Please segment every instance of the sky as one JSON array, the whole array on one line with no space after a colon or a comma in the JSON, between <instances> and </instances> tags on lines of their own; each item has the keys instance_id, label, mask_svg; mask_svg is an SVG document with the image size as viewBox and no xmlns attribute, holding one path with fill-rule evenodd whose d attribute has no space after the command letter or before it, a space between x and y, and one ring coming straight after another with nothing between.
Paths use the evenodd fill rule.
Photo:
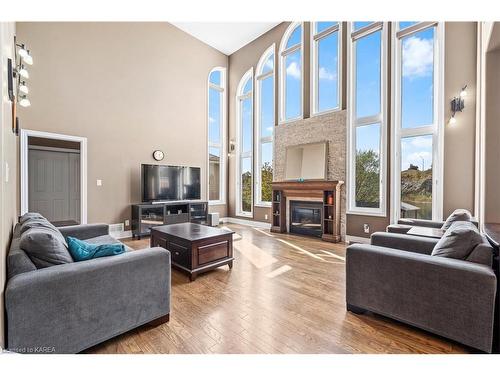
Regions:
<instances>
[{"instance_id":1,"label":"sky","mask_svg":"<svg viewBox=\"0 0 500 375\"><path fill-rule=\"evenodd\" d=\"M434 29L430 28L402 39L402 75L401 79L402 95L402 128L412 128L433 124L433 83ZM381 58L381 32L379 31L358 40L356 44L356 102L355 115L359 118L379 114L381 106L380 88L381 80L380 74ZM318 111L328 110L338 106L337 84L338 54L337 48L338 34L333 33L318 42L318 58L319 62L318 77L319 98ZM301 116L301 89L302 51L298 50L285 57L286 104L285 109L286 120ZM428 169L432 162L432 136L422 136L403 139L401 147L401 167L404 171L412 164ZM273 131L274 115L273 76L259 81L261 92L261 113L254 116L261 116L261 137L271 136ZM378 151L380 140L380 124L375 123L357 129L357 150L372 149ZM215 90L210 90L209 114L210 118L209 137L212 142L219 142L221 95ZM242 152L250 150L253 141L252 130L252 104L250 98L242 101L242 119L243 123L242 142ZM292 33L287 44L287 48L299 44L302 38L302 29L299 25ZM272 145L263 145L262 156L263 161L272 162ZM262 72L256 72L256 75L273 70L274 55L270 55L263 65ZM336 22L318 22L315 32L321 32ZM220 73L215 71L210 78L211 83L220 84ZM253 89L250 78L244 85L244 93ZM355 22L355 30L365 26L370 22ZM400 27L410 26L416 22L400 22Z\"/></svg>"}]
</instances>

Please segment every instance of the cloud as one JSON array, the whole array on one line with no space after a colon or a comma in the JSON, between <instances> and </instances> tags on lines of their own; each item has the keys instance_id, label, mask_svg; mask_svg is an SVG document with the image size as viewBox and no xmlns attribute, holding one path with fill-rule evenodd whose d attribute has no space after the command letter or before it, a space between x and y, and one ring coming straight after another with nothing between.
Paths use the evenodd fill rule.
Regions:
<instances>
[{"instance_id":1,"label":"cloud","mask_svg":"<svg viewBox=\"0 0 500 375\"><path fill-rule=\"evenodd\" d=\"M213 117L209 117L209 122L211 123L215 123L216 121Z\"/></svg>"},{"instance_id":2,"label":"cloud","mask_svg":"<svg viewBox=\"0 0 500 375\"><path fill-rule=\"evenodd\" d=\"M416 36L413 36L403 41L403 49L402 53L403 59L403 76L411 79L415 78L428 76L432 74L433 68L433 40L420 38Z\"/></svg>"},{"instance_id":3,"label":"cloud","mask_svg":"<svg viewBox=\"0 0 500 375\"><path fill-rule=\"evenodd\" d=\"M286 74L296 79L300 79L301 77L301 70L299 64L296 62L291 62L289 66L286 69Z\"/></svg>"},{"instance_id":4,"label":"cloud","mask_svg":"<svg viewBox=\"0 0 500 375\"><path fill-rule=\"evenodd\" d=\"M270 70L272 70L274 66L274 55L273 55L265 62L264 66Z\"/></svg>"},{"instance_id":5,"label":"cloud","mask_svg":"<svg viewBox=\"0 0 500 375\"><path fill-rule=\"evenodd\" d=\"M431 148L432 146L432 137L414 137L411 141L411 145L416 147L423 148Z\"/></svg>"},{"instance_id":6,"label":"cloud","mask_svg":"<svg viewBox=\"0 0 500 375\"><path fill-rule=\"evenodd\" d=\"M266 130L269 132L273 132L274 128L273 126L268 126L270 127L266 127Z\"/></svg>"},{"instance_id":7,"label":"cloud","mask_svg":"<svg viewBox=\"0 0 500 375\"><path fill-rule=\"evenodd\" d=\"M331 72L327 69L323 67L320 67L319 72L319 79L333 81L337 79L337 75L335 71L334 73Z\"/></svg>"}]
</instances>

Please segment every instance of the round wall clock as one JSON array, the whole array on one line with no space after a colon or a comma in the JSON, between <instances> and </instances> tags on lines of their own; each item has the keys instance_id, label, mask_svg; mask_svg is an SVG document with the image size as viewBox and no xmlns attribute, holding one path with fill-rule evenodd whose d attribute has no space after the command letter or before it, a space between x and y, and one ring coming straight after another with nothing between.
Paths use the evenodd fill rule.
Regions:
<instances>
[{"instance_id":1,"label":"round wall clock","mask_svg":"<svg viewBox=\"0 0 500 375\"><path fill-rule=\"evenodd\" d=\"M155 150L153 153L153 158L157 161L161 161L162 159L163 161L164 155L163 151L159 150Z\"/></svg>"}]
</instances>

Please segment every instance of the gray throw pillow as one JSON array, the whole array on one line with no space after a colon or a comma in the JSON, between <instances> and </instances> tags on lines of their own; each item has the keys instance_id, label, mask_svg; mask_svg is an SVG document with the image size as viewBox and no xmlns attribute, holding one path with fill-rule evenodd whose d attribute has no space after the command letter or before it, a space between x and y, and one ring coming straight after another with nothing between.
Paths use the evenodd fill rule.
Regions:
<instances>
[{"instance_id":1,"label":"gray throw pillow","mask_svg":"<svg viewBox=\"0 0 500 375\"><path fill-rule=\"evenodd\" d=\"M33 219L42 219L46 220L41 214L34 212L28 212L24 214L19 218L19 223L22 224L28 220Z\"/></svg>"},{"instance_id":2,"label":"gray throw pillow","mask_svg":"<svg viewBox=\"0 0 500 375\"><path fill-rule=\"evenodd\" d=\"M467 221L455 221L449 228L435 246L431 255L457 259L465 260L477 246L483 242L483 238L474 224Z\"/></svg>"},{"instance_id":3,"label":"gray throw pillow","mask_svg":"<svg viewBox=\"0 0 500 375\"><path fill-rule=\"evenodd\" d=\"M64 243L67 248L67 244L65 239L61 232L52 224L48 221L45 219L30 219L21 224L20 227L20 235L32 228L44 228L53 231L55 235L59 237L62 242L64 242Z\"/></svg>"},{"instance_id":4,"label":"gray throw pillow","mask_svg":"<svg viewBox=\"0 0 500 375\"><path fill-rule=\"evenodd\" d=\"M459 221L471 221L472 216L471 215L469 211L465 209L456 209L446 220L441 229L445 230L449 229L452 223Z\"/></svg>"},{"instance_id":5,"label":"gray throw pillow","mask_svg":"<svg viewBox=\"0 0 500 375\"><path fill-rule=\"evenodd\" d=\"M70 263L74 262L63 239L61 239L61 235L56 233L51 229L39 227L29 229L21 235L20 244L21 249L23 249L34 264L39 269L61 264Z\"/></svg>"}]
</instances>

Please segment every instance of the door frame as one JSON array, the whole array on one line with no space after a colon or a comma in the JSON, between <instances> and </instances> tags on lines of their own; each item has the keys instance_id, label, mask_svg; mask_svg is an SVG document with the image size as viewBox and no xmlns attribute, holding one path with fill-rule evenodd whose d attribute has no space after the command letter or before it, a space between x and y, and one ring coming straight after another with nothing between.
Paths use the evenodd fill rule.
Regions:
<instances>
[{"instance_id":1,"label":"door frame","mask_svg":"<svg viewBox=\"0 0 500 375\"><path fill-rule=\"evenodd\" d=\"M28 154L29 149L28 142L29 137L33 137L71 141L80 143L80 224L87 224L87 137L82 137L62 134L38 131L26 129L21 129L20 136L20 154L21 174L20 178L21 182L21 216L28 211L29 195Z\"/></svg>"}]
</instances>

